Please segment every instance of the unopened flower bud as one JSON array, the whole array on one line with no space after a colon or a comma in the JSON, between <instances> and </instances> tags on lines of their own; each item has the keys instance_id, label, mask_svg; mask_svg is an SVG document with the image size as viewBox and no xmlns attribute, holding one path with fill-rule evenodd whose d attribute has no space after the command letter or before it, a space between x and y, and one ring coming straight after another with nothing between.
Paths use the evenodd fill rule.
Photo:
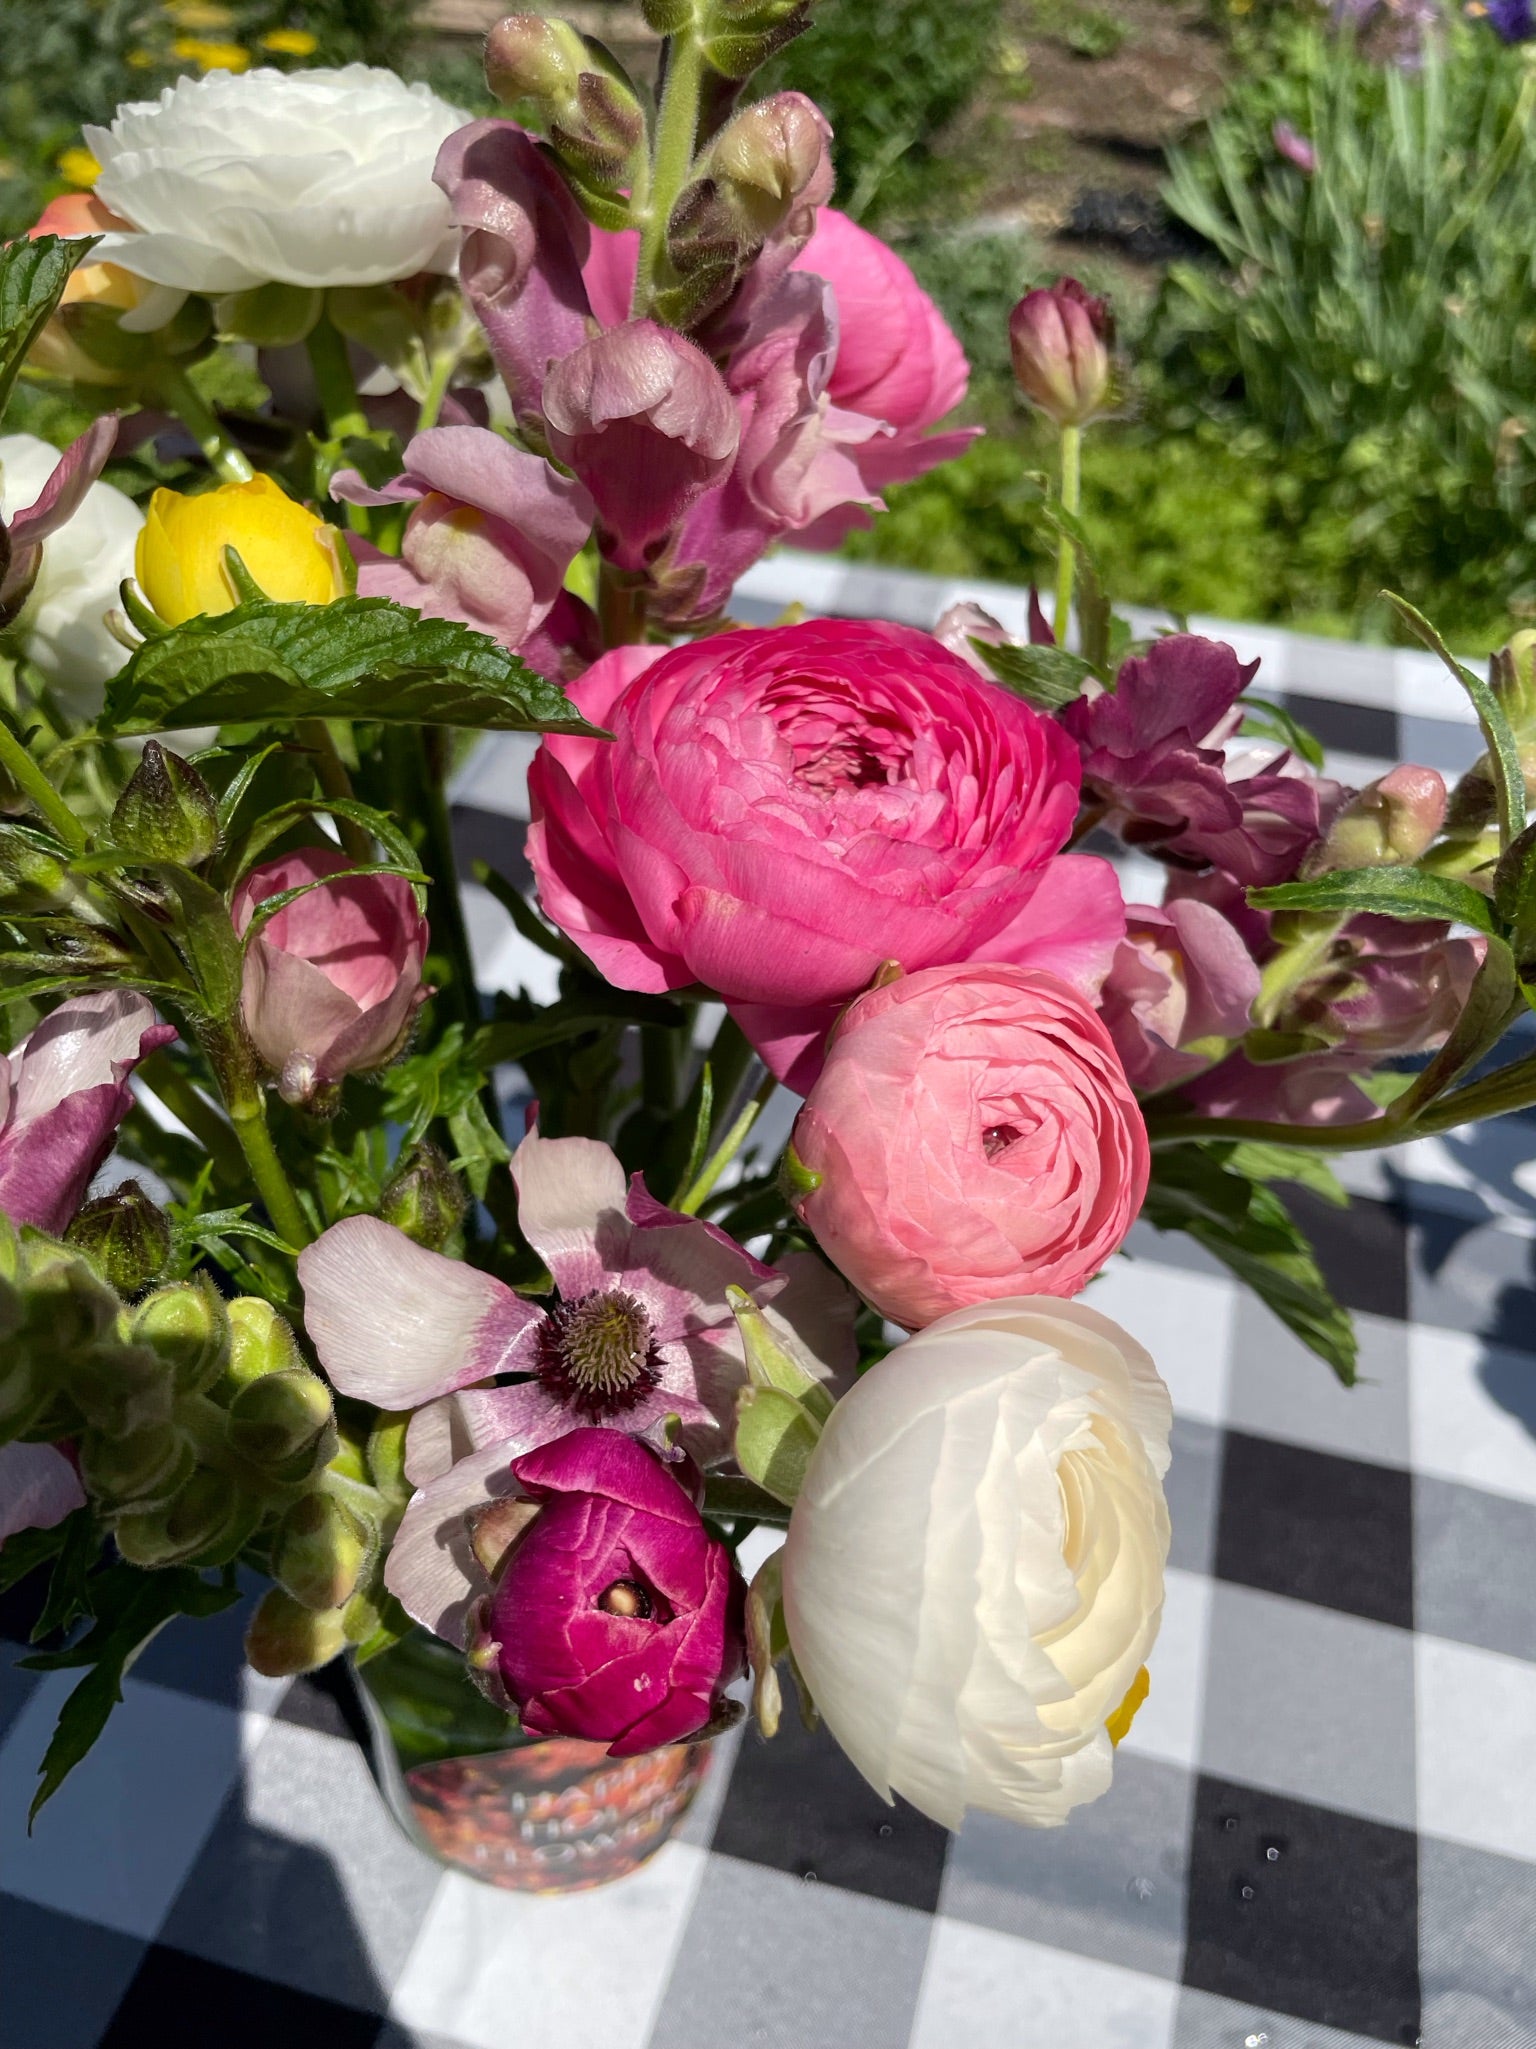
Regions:
<instances>
[{"instance_id":1,"label":"unopened flower bud","mask_svg":"<svg viewBox=\"0 0 1536 2049\"><path fill-rule=\"evenodd\" d=\"M268 1375L303 1369L303 1360L291 1328L266 1301L253 1297L241 1297L227 1304L230 1332L229 1376L241 1388Z\"/></svg>"},{"instance_id":2,"label":"unopened flower bud","mask_svg":"<svg viewBox=\"0 0 1536 2049\"><path fill-rule=\"evenodd\" d=\"M61 909L71 901L75 891L62 863L32 829L18 825L0 823L0 906L10 915Z\"/></svg>"},{"instance_id":3,"label":"unopened flower bud","mask_svg":"<svg viewBox=\"0 0 1536 2049\"><path fill-rule=\"evenodd\" d=\"M226 483L193 496L159 488L151 497L146 521L135 548L136 577L148 603L166 624L179 624L196 616L221 614L236 607L241 598L227 565L226 550L232 548L267 598L324 605L346 594L348 580L333 528L293 499L270 476L259 474L246 483Z\"/></svg>"},{"instance_id":4,"label":"unopened flower bud","mask_svg":"<svg viewBox=\"0 0 1536 2049\"><path fill-rule=\"evenodd\" d=\"M87 1203L66 1229L65 1241L87 1255L106 1279L122 1296L133 1297L162 1274L171 1254L171 1233L167 1217L150 1199L136 1179L123 1182L109 1194Z\"/></svg>"},{"instance_id":5,"label":"unopened flower bud","mask_svg":"<svg viewBox=\"0 0 1536 2049\"><path fill-rule=\"evenodd\" d=\"M227 1307L206 1275L195 1280L168 1285L147 1296L132 1312L129 1331L136 1342L147 1346L170 1365L180 1392L200 1393L215 1383L230 1358L231 1323Z\"/></svg>"},{"instance_id":6,"label":"unopened flower bud","mask_svg":"<svg viewBox=\"0 0 1536 2049\"><path fill-rule=\"evenodd\" d=\"M444 1249L461 1225L467 1206L466 1191L442 1150L429 1141L421 1141L402 1156L380 1196L379 1216L417 1243L436 1253Z\"/></svg>"},{"instance_id":7,"label":"unopened flower bud","mask_svg":"<svg viewBox=\"0 0 1536 2049\"><path fill-rule=\"evenodd\" d=\"M1081 426L1095 417L1107 404L1110 391L1110 349L1115 328L1107 300L1089 294L1077 280L1067 277L1051 288L1031 291L1016 304L1010 319L1010 341L1015 378L1023 394L1060 426Z\"/></svg>"},{"instance_id":8,"label":"unopened flower bud","mask_svg":"<svg viewBox=\"0 0 1536 2049\"><path fill-rule=\"evenodd\" d=\"M737 80L745 79L810 25L810 0L709 0L702 47L709 64L724 76Z\"/></svg>"},{"instance_id":9,"label":"unopened flower bud","mask_svg":"<svg viewBox=\"0 0 1536 2049\"><path fill-rule=\"evenodd\" d=\"M304 341L317 324L325 306L323 293L315 288L270 281L254 288L220 297L215 303L216 322L221 338L268 348L291 346Z\"/></svg>"},{"instance_id":10,"label":"unopened flower bud","mask_svg":"<svg viewBox=\"0 0 1536 2049\"><path fill-rule=\"evenodd\" d=\"M824 116L804 94L786 90L745 108L725 124L708 148L702 168L733 204L744 228L757 246L782 223L796 200L817 177L828 149L830 130Z\"/></svg>"},{"instance_id":11,"label":"unopened flower bud","mask_svg":"<svg viewBox=\"0 0 1536 2049\"><path fill-rule=\"evenodd\" d=\"M489 31L485 47L485 81L495 97L508 104L527 99L564 105L574 97L577 81L588 60L584 39L569 23L527 12L508 15Z\"/></svg>"},{"instance_id":12,"label":"unopened flower bud","mask_svg":"<svg viewBox=\"0 0 1536 2049\"><path fill-rule=\"evenodd\" d=\"M259 1522L260 1508L221 1472L206 1468L196 1471L167 1508L151 1513L131 1513L114 1519L113 1534L119 1550L127 1562L150 1569L181 1564L212 1565L226 1563L236 1555Z\"/></svg>"},{"instance_id":13,"label":"unopened flower bud","mask_svg":"<svg viewBox=\"0 0 1536 2049\"><path fill-rule=\"evenodd\" d=\"M1323 843L1310 854L1301 872L1310 877L1341 870L1410 864L1418 859L1432 843L1446 820L1447 794L1443 778L1433 769L1404 763L1357 793L1336 817Z\"/></svg>"},{"instance_id":14,"label":"unopened flower bud","mask_svg":"<svg viewBox=\"0 0 1536 2049\"><path fill-rule=\"evenodd\" d=\"M106 1512L149 1513L166 1507L192 1477L195 1461L192 1447L171 1423L143 1429L115 1438L97 1431L87 1431L79 1443L80 1472L90 1494Z\"/></svg>"},{"instance_id":15,"label":"unopened flower bud","mask_svg":"<svg viewBox=\"0 0 1536 2049\"><path fill-rule=\"evenodd\" d=\"M330 1662L346 1647L347 1637L342 1614L337 1608L318 1612L302 1605L281 1587L273 1587L265 1594L247 1630L245 1649L248 1662L259 1673L269 1677L286 1677L301 1674Z\"/></svg>"},{"instance_id":16,"label":"unopened flower bud","mask_svg":"<svg viewBox=\"0 0 1536 2049\"><path fill-rule=\"evenodd\" d=\"M333 1407L329 1389L317 1376L303 1369L268 1374L240 1389L229 1406L227 1429L231 1448L255 1464L271 1470L275 1477L289 1481L303 1476L296 1468L315 1456L322 1443L333 1440Z\"/></svg>"},{"instance_id":17,"label":"unopened flower bud","mask_svg":"<svg viewBox=\"0 0 1536 2049\"><path fill-rule=\"evenodd\" d=\"M657 35L668 36L693 23L695 11L694 0L641 0L641 13L648 27Z\"/></svg>"},{"instance_id":18,"label":"unopened flower bud","mask_svg":"<svg viewBox=\"0 0 1536 2049\"><path fill-rule=\"evenodd\" d=\"M316 1611L341 1607L352 1597L370 1555L370 1535L360 1520L341 1502L328 1493L316 1492L303 1496L284 1516L273 1546L273 1574L280 1585L304 1607Z\"/></svg>"},{"instance_id":19,"label":"unopened flower bud","mask_svg":"<svg viewBox=\"0 0 1536 2049\"><path fill-rule=\"evenodd\" d=\"M564 21L525 13L508 16L491 31L486 48L486 76L492 92L506 103L532 102L548 132L553 149L602 186L625 173L645 134L645 116L631 84L613 60Z\"/></svg>"},{"instance_id":20,"label":"unopened flower bud","mask_svg":"<svg viewBox=\"0 0 1536 2049\"><path fill-rule=\"evenodd\" d=\"M1492 686L1518 739L1529 739L1536 730L1536 631L1528 629L1515 634L1506 647L1493 657L1491 673Z\"/></svg>"}]
</instances>

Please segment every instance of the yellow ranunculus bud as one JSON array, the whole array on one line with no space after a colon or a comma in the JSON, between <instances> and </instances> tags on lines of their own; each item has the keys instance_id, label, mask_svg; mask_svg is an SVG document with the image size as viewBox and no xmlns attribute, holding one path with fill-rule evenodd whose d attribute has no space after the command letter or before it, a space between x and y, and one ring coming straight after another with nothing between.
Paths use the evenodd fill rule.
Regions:
<instances>
[{"instance_id":1,"label":"yellow ranunculus bud","mask_svg":"<svg viewBox=\"0 0 1536 2049\"><path fill-rule=\"evenodd\" d=\"M239 601L224 561L224 548L233 547L256 582L270 598L324 604L345 593L347 586L333 528L286 494L269 476L259 475L247 483L230 484L193 496L159 488L153 495L134 558L137 579L150 605L167 623L178 624L197 615L227 612Z\"/></svg>"}]
</instances>

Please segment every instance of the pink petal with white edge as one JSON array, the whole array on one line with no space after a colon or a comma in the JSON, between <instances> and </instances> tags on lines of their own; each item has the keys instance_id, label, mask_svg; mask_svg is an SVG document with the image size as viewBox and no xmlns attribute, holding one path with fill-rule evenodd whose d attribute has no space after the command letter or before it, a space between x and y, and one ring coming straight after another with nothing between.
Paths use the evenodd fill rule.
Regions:
<instances>
[{"instance_id":1,"label":"pink petal with white edge","mask_svg":"<svg viewBox=\"0 0 1536 2049\"><path fill-rule=\"evenodd\" d=\"M122 1083L139 1059L176 1036L174 1027L156 1024L153 1008L141 994L118 989L70 999L56 1008L9 1055L15 1087L13 1117L16 1125L30 1123L77 1092L101 1085Z\"/></svg>"},{"instance_id":2,"label":"pink petal with white edge","mask_svg":"<svg viewBox=\"0 0 1536 2049\"><path fill-rule=\"evenodd\" d=\"M542 1313L489 1275L417 1245L401 1231L375 1218L357 1217L335 1224L299 1256L298 1273L305 1295L305 1323L327 1375L339 1391L392 1410L410 1408L505 1370L517 1370L520 1342Z\"/></svg>"},{"instance_id":3,"label":"pink petal with white edge","mask_svg":"<svg viewBox=\"0 0 1536 2049\"><path fill-rule=\"evenodd\" d=\"M545 1140L533 1125L513 1155L511 1171L518 1194L518 1222L525 1236L545 1262L562 1297L568 1302L608 1285L620 1265L628 1236L625 1173L613 1151L602 1142L580 1137ZM600 1230L605 1242L599 1251Z\"/></svg>"},{"instance_id":4,"label":"pink petal with white edge","mask_svg":"<svg viewBox=\"0 0 1536 2049\"><path fill-rule=\"evenodd\" d=\"M472 1551L468 1516L492 1501L521 1493L509 1467L513 1454L500 1444L470 1454L414 1495L394 1538L384 1568L384 1583L414 1619L445 1640L464 1645L467 1613L472 1601L489 1591L489 1579Z\"/></svg>"},{"instance_id":5,"label":"pink petal with white edge","mask_svg":"<svg viewBox=\"0 0 1536 2049\"><path fill-rule=\"evenodd\" d=\"M0 1447L0 1542L23 1530L52 1528L85 1503L86 1498L75 1468L67 1457L53 1445L13 1442Z\"/></svg>"}]
</instances>

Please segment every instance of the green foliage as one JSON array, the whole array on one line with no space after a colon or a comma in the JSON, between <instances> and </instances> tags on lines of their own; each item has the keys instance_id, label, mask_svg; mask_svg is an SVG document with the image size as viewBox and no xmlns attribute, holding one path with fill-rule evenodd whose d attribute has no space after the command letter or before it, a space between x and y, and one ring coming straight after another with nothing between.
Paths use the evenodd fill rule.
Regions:
<instances>
[{"instance_id":1,"label":"green foliage","mask_svg":"<svg viewBox=\"0 0 1536 2049\"><path fill-rule=\"evenodd\" d=\"M1002 8L1000 0L882 0L876 22L864 0L818 0L810 29L788 48L761 78L762 90L793 88L806 92L823 108L833 127L839 206L867 222L920 205L929 211L943 200L946 180L936 173L943 157L943 131L969 104L990 72Z\"/></svg>"},{"instance_id":2,"label":"green foliage","mask_svg":"<svg viewBox=\"0 0 1536 2049\"><path fill-rule=\"evenodd\" d=\"M0 414L4 409L24 358L56 306L71 272L90 245L87 240L63 240L51 235L0 247Z\"/></svg>"}]
</instances>

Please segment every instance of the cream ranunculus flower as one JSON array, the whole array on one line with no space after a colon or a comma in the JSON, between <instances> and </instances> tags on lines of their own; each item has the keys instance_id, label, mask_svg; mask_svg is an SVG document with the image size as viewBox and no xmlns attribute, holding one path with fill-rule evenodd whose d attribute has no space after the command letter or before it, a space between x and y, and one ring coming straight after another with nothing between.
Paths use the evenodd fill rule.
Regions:
<instances>
[{"instance_id":1,"label":"cream ranunculus flower","mask_svg":"<svg viewBox=\"0 0 1536 2049\"><path fill-rule=\"evenodd\" d=\"M878 1793L901 1796L951 1830L974 1807L1034 1826L1054 1826L1110 1786L1113 1748L1145 1688L1141 1670L1158 1631L1170 1527L1163 1492L1171 1414L1168 1394L1147 1353L1109 1318L1076 1302L1016 1296L945 1315L868 1372L836 1406L811 1460L783 1553L783 1600L791 1649L830 1731Z\"/></svg>"},{"instance_id":2,"label":"cream ranunculus flower","mask_svg":"<svg viewBox=\"0 0 1536 2049\"><path fill-rule=\"evenodd\" d=\"M447 198L431 181L438 148L468 118L420 84L408 86L389 71L352 65L287 74L266 69L183 78L154 100L121 106L109 128L86 128L86 143L102 166L95 194L135 231L109 233L93 255L158 283L195 292L227 295L274 281L309 287L382 284L427 269L450 269L456 247Z\"/></svg>"},{"instance_id":3,"label":"cream ranunculus flower","mask_svg":"<svg viewBox=\"0 0 1536 2049\"><path fill-rule=\"evenodd\" d=\"M102 687L128 660L127 650L107 631L105 616L120 605L120 582L133 573L135 546L145 518L131 499L113 486L99 481L91 484L69 522L45 538L36 579L15 627L25 653L68 709L84 719L99 711ZM58 463L60 451L34 435L0 435L0 515L8 519L35 501Z\"/></svg>"}]
</instances>

